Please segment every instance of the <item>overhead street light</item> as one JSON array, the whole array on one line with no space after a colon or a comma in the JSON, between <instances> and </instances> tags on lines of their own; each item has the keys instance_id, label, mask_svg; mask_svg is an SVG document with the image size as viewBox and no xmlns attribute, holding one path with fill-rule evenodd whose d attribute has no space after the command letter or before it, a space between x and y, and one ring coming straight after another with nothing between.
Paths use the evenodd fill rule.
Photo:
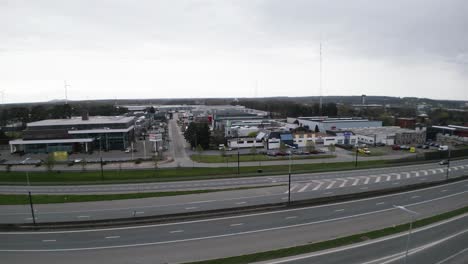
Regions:
<instances>
[{"instance_id":1,"label":"overhead street light","mask_svg":"<svg viewBox=\"0 0 468 264\"><path fill-rule=\"evenodd\" d=\"M401 210L405 212L410 214L410 225L408 234L407 239L406 246L405 255L403 263L406 264L407 262L409 246L411 237L413 224L414 219L414 215L415 216L421 215L419 213L406 208L407 207L394 205L393 207Z\"/></svg>"}]
</instances>

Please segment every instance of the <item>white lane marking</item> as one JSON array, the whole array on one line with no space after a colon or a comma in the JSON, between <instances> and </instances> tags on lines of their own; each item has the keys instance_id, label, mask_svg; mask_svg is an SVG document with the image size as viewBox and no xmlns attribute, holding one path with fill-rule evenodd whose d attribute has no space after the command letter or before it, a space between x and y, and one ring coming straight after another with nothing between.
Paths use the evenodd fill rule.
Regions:
<instances>
[{"instance_id":1,"label":"white lane marking","mask_svg":"<svg viewBox=\"0 0 468 264\"><path fill-rule=\"evenodd\" d=\"M410 172L415 174L415 177L419 177L420 175L421 174L417 171L414 171Z\"/></svg>"},{"instance_id":2,"label":"white lane marking","mask_svg":"<svg viewBox=\"0 0 468 264\"><path fill-rule=\"evenodd\" d=\"M298 192L304 192L311 184L312 183L307 183L305 186L298 190Z\"/></svg>"},{"instance_id":3,"label":"white lane marking","mask_svg":"<svg viewBox=\"0 0 468 264\"><path fill-rule=\"evenodd\" d=\"M314 206L303 208L290 209L268 212L241 215L207 219L195 220L182 222L158 224L137 226L119 227L96 229L75 230L57 231L33 231L11 232L0 232L0 234L17 235L24 235L51 234L60 233L58 234L69 233L99 232L106 231L139 229L144 228L179 225L186 224L196 223L217 221L229 219L245 218L248 217L264 215L270 215L289 212L309 210L317 208L322 208L346 204L350 204L364 201L368 201L406 194L430 190L461 183L459 182L445 184L444 186L436 186L423 189L393 194L350 201ZM463 192L456 193L410 204L402 205L403 206L412 206L440 200L468 193L468 191L461 191ZM364 215L381 212L382 210L372 212L364 213ZM386 208L385 211L389 211ZM359 214L354 216L360 216ZM468 181L465 180L461 182Z\"/></svg>"},{"instance_id":4,"label":"white lane marking","mask_svg":"<svg viewBox=\"0 0 468 264\"><path fill-rule=\"evenodd\" d=\"M399 182L395 182L391 184L396 185L401 184Z\"/></svg>"},{"instance_id":5,"label":"white lane marking","mask_svg":"<svg viewBox=\"0 0 468 264\"><path fill-rule=\"evenodd\" d=\"M447 189L443 189L445 190L441 190L442 193L447 191Z\"/></svg>"},{"instance_id":6,"label":"white lane marking","mask_svg":"<svg viewBox=\"0 0 468 264\"><path fill-rule=\"evenodd\" d=\"M420 198L420 196L412 196L411 199L415 199Z\"/></svg>"},{"instance_id":7,"label":"white lane marking","mask_svg":"<svg viewBox=\"0 0 468 264\"><path fill-rule=\"evenodd\" d=\"M379 183L381 180L381 176L377 176L376 179L375 183Z\"/></svg>"},{"instance_id":8,"label":"white lane marking","mask_svg":"<svg viewBox=\"0 0 468 264\"><path fill-rule=\"evenodd\" d=\"M191 210L199 208L197 207L189 207L185 208L187 210Z\"/></svg>"},{"instance_id":9,"label":"white lane marking","mask_svg":"<svg viewBox=\"0 0 468 264\"><path fill-rule=\"evenodd\" d=\"M409 172L402 172L402 174L406 175L406 179L407 179L411 178L411 173ZM398 179L400 179L399 176Z\"/></svg>"},{"instance_id":10,"label":"white lane marking","mask_svg":"<svg viewBox=\"0 0 468 264\"><path fill-rule=\"evenodd\" d=\"M354 182L350 185L352 186L356 186L358 183L360 179L358 178L349 177L348 179L354 180Z\"/></svg>"},{"instance_id":11,"label":"white lane marking","mask_svg":"<svg viewBox=\"0 0 468 264\"><path fill-rule=\"evenodd\" d=\"M461 254L462 254L467 251L468 251L468 248L466 248L462 250L457 253L454 254L436 263L437 264L441 264L446 262L456 257Z\"/></svg>"},{"instance_id":12,"label":"white lane marking","mask_svg":"<svg viewBox=\"0 0 468 264\"><path fill-rule=\"evenodd\" d=\"M378 202L380 203L376 203L376 205L382 205L386 203L384 202Z\"/></svg>"},{"instance_id":13,"label":"white lane marking","mask_svg":"<svg viewBox=\"0 0 468 264\"><path fill-rule=\"evenodd\" d=\"M367 176L363 176L365 177L365 180L364 185L370 184L369 183L371 179L371 178Z\"/></svg>"},{"instance_id":14,"label":"white lane marking","mask_svg":"<svg viewBox=\"0 0 468 264\"><path fill-rule=\"evenodd\" d=\"M325 182L319 181L315 181L314 182L319 184L314 188L313 187L313 191L315 191L319 189L324 183Z\"/></svg>"},{"instance_id":15,"label":"white lane marking","mask_svg":"<svg viewBox=\"0 0 468 264\"><path fill-rule=\"evenodd\" d=\"M237 226L241 226L244 224L242 223L235 223L237 224L232 224L229 226L233 227Z\"/></svg>"},{"instance_id":16,"label":"white lane marking","mask_svg":"<svg viewBox=\"0 0 468 264\"><path fill-rule=\"evenodd\" d=\"M42 242L47 242L45 243L50 242L56 242L56 240L48 239L50 240L42 240Z\"/></svg>"},{"instance_id":17,"label":"white lane marking","mask_svg":"<svg viewBox=\"0 0 468 264\"><path fill-rule=\"evenodd\" d=\"M76 216L79 218L90 218L90 216L87 216L84 215L80 216Z\"/></svg>"},{"instance_id":18,"label":"white lane marking","mask_svg":"<svg viewBox=\"0 0 468 264\"><path fill-rule=\"evenodd\" d=\"M121 237L119 236L109 236L105 237L105 239L116 239Z\"/></svg>"},{"instance_id":19,"label":"white lane marking","mask_svg":"<svg viewBox=\"0 0 468 264\"><path fill-rule=\"evenodd\" d=\"M331 183L324 189L330 189L331 188L335 185L336 181L331 181Z\"/></svg>"},{"instance_id":20,"label":"white lane marking","mask_svg":"<svg viewBox=\"0 0 468 264\"><path fill-rule=\"evenodd\" d=\"M330 195L334 193L332 192L326 192L323 194L328 195Z\"/></svg>"},{"instance_id":21,"label":"white lane marking","mask_svg":"<svg viewBox=\"0 0 468 264\"><path fill-rule=\"evenodd\" d=\"M296 216L289 216L284 219L288 220L291 219L295 219L298 217Z\"/></svg>"},{"instance_id":22,"label":"white lane marking","mask_svg":"<svg viewBox=\"0 0 468 264\"><path fill-rule=\"evenodd\" d=\"M438 172L434 169L429 169L428 171L432 172L432 174L436 174Z\"/></svg>"},{"instance_id":23,"label":"white lane marking","mask_svg":"<svg viewBox=\"0 0 468 264\"><path fill-rule=\"evenodd\" d=\"M442 174L444 171L444 169L440 168L438 169L436 170L439 170Z\"/></svg>"},{"instance_id":24,"label":"white lane marking","mask_svg":"<svg viewBox=\"0 0 468 264\"><path fill-rule=\"evenodd\" d=\"M207 200L203 201L198 201L190 202L187 204L194 204L207 203L214 202L217 200Z\"/></svg>"},{"instance_id":25,"label":"white lane marking","mask_svg":"<svg viewBox=\"0 0 468 264\"><path fill-rule=\"evenodd\" d=\"M291 188L287 191L284 193L287 194L289 192L293 192L295 188L296 189L299 185L297 184L292 184Z\"/></svg>"},{"instance_id":26,"label":"white lane marking","mask_svg":"<svg viewBox=\"0 0 468 264\"><path fill-rule=\"evenodd\" d=\"M343 188L347 182L347 180L341 179L339 179L343 181L341 185L340 184L339 188Z\"/></svg>"},{"instance_id":27,"label":"white lane marking","mask_svg":"<svg viewBox=\"0 0 468 264\"><path fill-rule=\"evenodd\" d=\"M428 175L428 171L427 170L423 170L421 171L426 177Z\"/></svg>"},{"instance_id":28,"label":"white lane marking","mask_svg":"<svg viewBox=\"0 0 468 264\"><path fill-rule=\"evenodd\" d=\"M168 232L170 233L181 233L185 231L183 230L175 230L173 231Z\"/></svg>"},{"instance_id":29,"label":"white lane marking","mask_svg":"<svg viewBox=\"0 0 468 264\"><path fill-rule=\"evenodd\" d=\"M335 212L341 212L345 210L346 209L336 209Z\"/></svg>"},{"instance_id":30,"label":"white lane marking","mask_svg":"<svg viewBox=\"0 0 468 264\"><path fill-rule=\"evenodd\" d=\"M246 204L246 202L237 202L236 205L239 205Z\"/></svg>"}]
</instances>

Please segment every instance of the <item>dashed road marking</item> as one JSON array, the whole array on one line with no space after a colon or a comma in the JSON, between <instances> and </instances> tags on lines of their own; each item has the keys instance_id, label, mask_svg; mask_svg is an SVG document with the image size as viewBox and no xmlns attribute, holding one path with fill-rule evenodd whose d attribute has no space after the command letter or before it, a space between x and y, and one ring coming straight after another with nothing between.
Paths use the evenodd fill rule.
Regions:
<instances>
[{"instance_id":1,"label":"dashed road marking","mask_svg":"<svg viewBox=\"0 0 468 264\"><path fill-rule=\"evenodd\" d=\"M284 219L288 220L291 219L295 219L298 217L296 216L289 216Z\"/></svg>"},{"instance_id":2,"label":"dashed road marking","mask_svg":"<svg viewBox=\"0 0 468 264\"><path fill-rule=\"evenodd\" d=\"M229 226L233 227L237 226L241 226L244 224L242 223L235 223L237 224L232 224Z\"/></svg>"},{"instance_id":3,"label":"dashed road marking","mask_svg":"<svg viewBox=\"0 0 468 264\"><path fill-rule=\"evenodd\" d=\"M173 231L168 232L170 233L181 233L185 231L183 230L175 230Z\"/></svg>"},{"instance_id":4,"label":"dashed road marking","mask_svg":"<svg viewBox=\"0 0 468 264\"><path fill-rule=\"evenodd\" d=\"M384 202L378 202L380 203L376 203L376 205L382 205L386 203Z\"/></svg>"},{"instance_id":5,"label":"dashed road marking","mask_svg":"<svg viewBox=\"0 0 468 264\"><path fill-rule=\"evenodd\" d=\"M339 209L335 210L335 212L341 212L345 210L343 209Z\"/></svg>"},{"instance_id":6,"label":"dashed road marking","mask_svg":"<svg viewBox=\"0 0 468 264\"><path fill-rule=\"evenodd\" d=\"M105 239L116 239L121 237L119 236L107 236L109 237L105 237Z\"/></svg>"},{"instance_id":7,"label":"dashed road marking","mask_svg":"<svg viewBox=\"0 0 468 264\"><path fill-rule=\"evenodd\" d=\"M56 242L56 240L55 240L49 239L51 240L42 240L42 242Z\"/></svg>"},{"instance_id":8,"label":"dashed road marking","mask_svg":"<svg viewBox=\"0 0 468 264\"><path fill-rule=\"evenodd\" d=\"M197 207L189 207L185 208L187 210L191 210L199 208Z\"/></svg>"}]
</instances>

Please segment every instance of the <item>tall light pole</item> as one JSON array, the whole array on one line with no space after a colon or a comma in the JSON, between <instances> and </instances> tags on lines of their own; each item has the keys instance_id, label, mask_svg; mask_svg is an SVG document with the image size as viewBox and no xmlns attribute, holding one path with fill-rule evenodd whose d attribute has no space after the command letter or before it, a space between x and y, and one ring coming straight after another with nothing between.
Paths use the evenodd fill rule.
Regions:
<instances>
[{"instance_id":1,"label":"tall light pole","mask_svg":"<svg viewBox=\"0 0 468 264\"><path fill-rule=\"evenodd\" d=\"M355 167L357 167L358 163L358 158L359 148L356 148L355 163Z\"/></svg>"},{"instance_id":2,"label":"tall light pole","mask_svg":"<svg viewBox=\"0 0 468 264\"><path fill-rule=\"evenodd\" d=\"M101 176L101 180L105 179L104 178L103 171L103 166L102 151L102 144L101 142L102 136L101 136L96 139L99 139L99 150L100 162Z\"/></svg>"},{"instance_id":3,"label":"tall light pole","mask_svg":"<svg viewBox=\"0 0 468 264\"><path fill-rule=\"evenodd\" d=\"M29 176L29 172L30 171L26 170L26 178L28 187L29 189L30 183ZM25 163L31 158L29 157L27 158L21 162L24 166L25 164Z\"/></svg>"},{"instance_id":4,"label":"tall light pole","mask_svg":"<svg viewBox=\"0 0 468 264\"><path fill-rule=\"evenodd\" d=\"M289 151L289 164L288 181L288 205L290 204L291 200L291 173L292 157L292 153L293 152Z\"/></svg>"},{"instance_id":5,"label":"tall light pole","mask_svg":"<svg viewBox=\"0 0 468 264\"><path fill-rule=\"evenodd\" d=\"M412 231L414 216L420 215L417 212L410 210L403 206L398 206L394 205L394 208L396 208L406 212L410 214L410 225L408 234L407 238L405 254L404 261L403 263L406 264L407 262L409 247Z\"/></svg>"},{"instance_id":6,"label":"tall light pole","mask_svg":"<svg viewBox=\"0 0 468 264\"><path fill-rule=\"evenodd\" d=\"M450 179L449 178L450 166L451 150L452 149L448 148L448 154L447 167L446 176L446 180Z\"/></svg>"}]
</instances>

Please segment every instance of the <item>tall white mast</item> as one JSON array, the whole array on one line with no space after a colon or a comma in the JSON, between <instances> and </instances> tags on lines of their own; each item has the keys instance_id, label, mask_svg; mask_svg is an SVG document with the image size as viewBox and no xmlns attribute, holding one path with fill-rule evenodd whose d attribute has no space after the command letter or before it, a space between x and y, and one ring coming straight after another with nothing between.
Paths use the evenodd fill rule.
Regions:
<instances>
[{"instance_id":1,"label":"tall white mast","mask_svg":"<svg viewBox=\"0 0 468 264\"><path fill-rule=\"evenodd\" d=\"M66 79L64 82L65 98L65 104L68 104L68 92L67 90L69 86L67 83Z\"/></svg>"},{"instance_id":2,"label":"tall white mast","mask_svg":"<svg viewBox=\"0 0 468 264\"><path fill-rule=\"evenodd\" d=\"M322 114L322 103L323 105L322 96L322 44L320 40L319 62L320 66L320 73L319 80L320 78L319 91L320 95L319 102L319 112L321 116Z\"/></svg>"}]
</instances>

